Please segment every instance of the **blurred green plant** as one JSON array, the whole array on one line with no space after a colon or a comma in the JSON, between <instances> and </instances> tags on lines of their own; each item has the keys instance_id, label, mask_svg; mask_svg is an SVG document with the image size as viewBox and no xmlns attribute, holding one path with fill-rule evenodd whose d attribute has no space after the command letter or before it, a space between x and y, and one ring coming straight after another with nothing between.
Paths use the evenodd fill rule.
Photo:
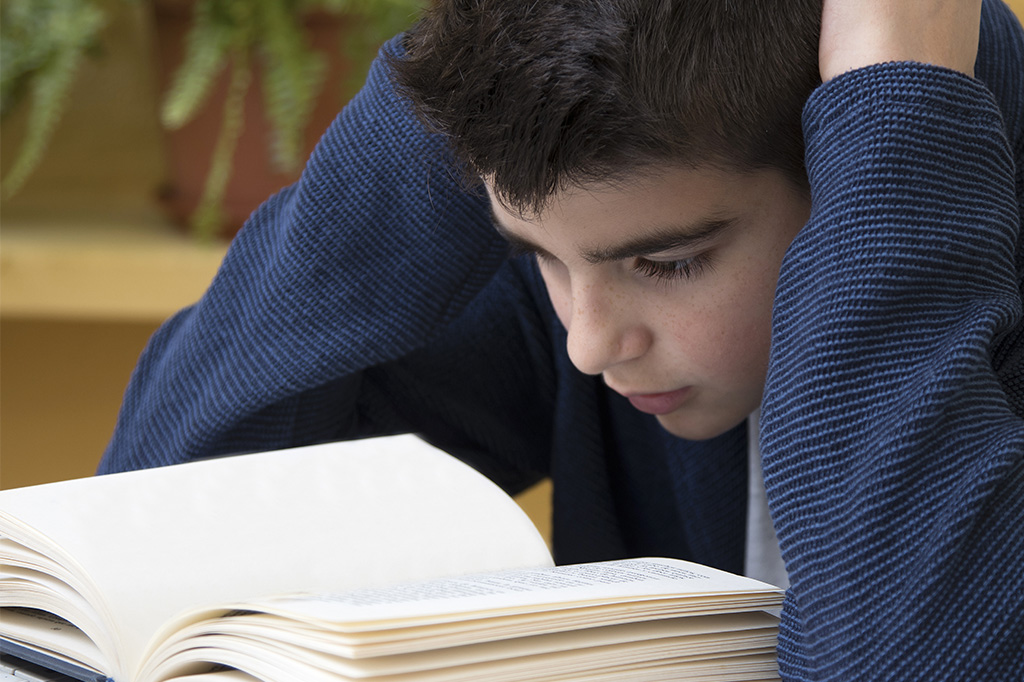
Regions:
<instances>
[{"instance_id":1,"label":"blurred green plant","mask_svg":"<svg viewBox=\"0 0 1024 682\"><path fill-rule=\"evenodd\" d=\"M264 104L272 129L270 147L272 161L279 170L296 170L302 162L302 135L323 85L326 58L309 47L302 28L303 18L313 10L352 15L360 21L359 30L347 32L339 48L352 64L351 91L361 83L378 44L412 24L427 0L195 0L193 22L186 38L184 60L173 76L161 106L161 125L172 130L187 124L204 105L219 74L230 67L230 82L219 133L200 203L191 220L193 234L205 240L220 232L223 197L231 174L231 161L244 125L244 100L253 78L255 59L262 65ZM89 0L1 0L0 5L0 102L4 116L17 105L25 91L31 98L28 129L15 162L4 181L3 194L9 196L18 191L42 157L82 57L100 46L101 34L113 5Z\"/></svg>"},{"instance_id":2,"label":"blurred green plant","mask_svg":"<svg viewBox=\"0 0 1024 682\"><path fill-rule=\"evenodd\" d=\"M99 36L106 22L106 12L91 0L4 0L0 5L0 116L7 116L27 96L30 101L31 112L17 158L7 173L3 185L3 196L9 196L18 191L42 158L54 128L60 117L72 82L84 55L99 48Z\"/></svg>"},{"instance_id":3,"label":"blurred green plant","mask_svg":"<svg viewBox=\"0 0 1024 682\"><path fill-rule=\"evenodd\" d=\"M325 57L309 49L301 26L304 14L315 10L354 15L361 19L360 30L346 33L344 45L339 46L353 65L351 90L361 83L379 44L412 23L425 0L197 0L193 25L187 38L185 58L166 93L161 112L163 126L173 130L190 121L205 100L214 81L225 68L232 69L218 142L215 148L202 199L192 220L194 233L204 238L216 233L220 225L222 200L230 175L231 160L243 126L244 100L252 79L254 56L262 61L264 107L272 128L270 147L272 163L281 171L295 170L302 164L302 135L324 82Z\"/></svg>"}]
</instances>

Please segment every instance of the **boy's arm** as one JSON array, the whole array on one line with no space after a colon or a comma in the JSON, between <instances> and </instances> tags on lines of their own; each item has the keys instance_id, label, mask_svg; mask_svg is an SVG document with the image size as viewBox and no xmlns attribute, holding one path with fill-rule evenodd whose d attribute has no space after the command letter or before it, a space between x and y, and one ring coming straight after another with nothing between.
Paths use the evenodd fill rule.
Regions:
<instances>
[{"instance_id":1,"label":"boy's arm","mask_svg":"<svg viewBox=\"0 0 1024 682\"><path fill-rule=\"evenodd\" d=\"M813 209L811 220L793 243L780 276L773 327L773 352L762 421L763 463L771 507L791 580L778 651L785 679L1016 680L1024 669L1024 324L1021 311L1022 257L1020 225L1024 191L1023 38L1007 9L994 3L986 8L987 40L999 42L1001 64L978 63L988 86L947 68L904 62L869 66L837 76L812 95L804 114Z\"/></svg>"},{"instance_id":2,"label":"boy's arm","mask_svg":"<svg viewBox=\"0 0 1024 682\"><path fill-rule=\"evenodd\" d=\"M895 61L912 61L946 67L973 76L979 40L982 0L824 0L819 51L819 67L823 81L861 67Z\"/></svg>"},{"instance_id":3,"label":"boy's arm","mask_svg":"<svg viewBox=\"0 0 1024 682\"><path fill-rule=\"evenodd\" d=\"M206 456L283 447L336 438L360 428L351 397L359 391L360 370L395 360L434 340L488 282L504 260L507 248L491 228L487 201L466 191L448 163L443 139L427 133L392 90L383 59L377 59L366 86L326 132L299 182L262 205L236 238L212 286L199 303L166 322L143 353L128 388L114 435L99 469L103 472L162 465Z\"/></svg>"}]
</instances>

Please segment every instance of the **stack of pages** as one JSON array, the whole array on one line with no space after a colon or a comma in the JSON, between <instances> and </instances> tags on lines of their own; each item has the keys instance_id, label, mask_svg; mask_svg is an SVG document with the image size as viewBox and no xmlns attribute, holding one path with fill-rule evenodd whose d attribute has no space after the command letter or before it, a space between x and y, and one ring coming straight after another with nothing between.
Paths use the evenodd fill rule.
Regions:
<instances>
[{"instance_id":1,"label":"stack of pages","mask_svg":"<svg viewBox=\"0 0 1024 682\"><path fill-rule=\"evenodd\" d=\"M82 680L225 682L449 681L674 680L776 680L775 645L782 591L764 583L674 559L648 558L555 567L543 539L512 499L480 474L410 435L242 456L0 492L0 651Z\"/></svg>"}]
</instances>

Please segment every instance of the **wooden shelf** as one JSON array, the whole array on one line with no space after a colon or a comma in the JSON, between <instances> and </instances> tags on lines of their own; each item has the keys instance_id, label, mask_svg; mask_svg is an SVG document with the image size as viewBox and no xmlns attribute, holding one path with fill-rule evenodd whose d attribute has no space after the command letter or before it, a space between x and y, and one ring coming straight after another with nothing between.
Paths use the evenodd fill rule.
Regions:
<instances>
[{"instance_id":1,"label":"wooden shelf","mask_svg":"<svg viewBox=\"0 0 1024 682\"><path fill-rule=\"evenodd\" d=\"M4 217L0 240L0 315L21 317L124 321L159 321L199 299L211 281L226 251L226 244L201 244L183 234L158 215L136 215L123 216L28 216Z\"/></svg>"}]
</instances>

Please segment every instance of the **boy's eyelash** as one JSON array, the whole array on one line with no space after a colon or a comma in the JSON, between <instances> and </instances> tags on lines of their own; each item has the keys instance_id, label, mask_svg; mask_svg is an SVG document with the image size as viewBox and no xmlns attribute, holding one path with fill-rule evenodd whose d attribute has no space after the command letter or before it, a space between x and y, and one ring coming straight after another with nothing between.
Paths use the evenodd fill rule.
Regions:
<instances>
[{"instance_id":1,"label":"boy's eyelash","mask_svg":"<svg viewBox=\"0 0 1024 682\"><path fill-rule=\"evenodd\" d=\"M710 268L712 259L710 254L706 252L689 258L670 261L656 261L643 258L637 258L633 266L633 270L644 277L661 281L671 281L681 279L694 279ZM509 257L533 256L540 264L552 260L548 254L525 249L516 244L509 244Z\"/></svg>"},{"instance_id":2,"label":"boy's eyelash","mask_svg":"<svg viewBox=\"0 0 1024 682\"><path fill-rule=\"evenodd\" d=\"M692 280L707 270L711 263L711 259L709 253L703 253L689 258L671 261L655 261L642 258L638 258L633 267L636 272L645 277L665 281L669 281L683 278Z\"/></svg>"},{"instance_id":3,"label":"boy's eyelash","mask_svg":"<svg viewBox=\"0 0 1024 682\"><path fill-rule=\"evenodd\" d=\"M538 256L539 254L529 249L527 249L518 244L512 243L507 243L507 250L508 258L517 258L525 256Z\"/></svg>"}]
</instances>

